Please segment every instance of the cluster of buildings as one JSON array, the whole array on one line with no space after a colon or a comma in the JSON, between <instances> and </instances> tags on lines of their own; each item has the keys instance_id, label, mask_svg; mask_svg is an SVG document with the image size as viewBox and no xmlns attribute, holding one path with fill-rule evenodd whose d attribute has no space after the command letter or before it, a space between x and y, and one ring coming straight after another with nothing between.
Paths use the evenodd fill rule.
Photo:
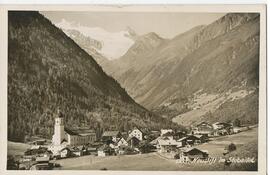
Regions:
<instances>
[{"instance_id":1,"label":"cluster of buildings","mask_svg":"<svg viewBox=\"0 0 270 175\"><path fill-rule=\"evenodd\" d=\"M101 138L97 139L95 131L85 128L69 129L64 126L64 120L62 116L55 117L54 133L51 144L46 144L46 140L38 140L34 142L32 148L27 150L22 160L22 162L36 161L35 167L36 169L40 162L42 167L51 167L49 161L52 159L64 158L87 155L106 156L144 153L154 151L163 156L169 158L184 159L184 160L197 158L201 158L203 159L208 157L208 152L194 147L196 145L204 143L209 141L209 138L224 135L236 133L243 131L244 129L240 127L233 127L233 125L228 123L222 123L218 122L211 124L206 122L202 122L195 126L193 126L189 132L185 131L177 131L170 129L162 129L159 131L153 131L143 130L137 127L135 127L131 130L127 132L113 131L106 131L103 133ZM43 165L46 158L46 166Z\"/></svg>"},{"instance_id":2,"label":"cluster of buildings","mask_svg":"<svg viewBox=\"0 0 270 175\"><path fill-rule=\"evenodd\" d=\"M225 135L229 135L237 133L244 131L248 129L248 127L242 126L235 126L231 123L221 122L216 122L212 124L211 124L207 122L202 122L196 125L197 126L192 126L191 129L191 133L193 134L197 134L206 135L209 137L213 137Z\"/></svg>"}]
</instances>

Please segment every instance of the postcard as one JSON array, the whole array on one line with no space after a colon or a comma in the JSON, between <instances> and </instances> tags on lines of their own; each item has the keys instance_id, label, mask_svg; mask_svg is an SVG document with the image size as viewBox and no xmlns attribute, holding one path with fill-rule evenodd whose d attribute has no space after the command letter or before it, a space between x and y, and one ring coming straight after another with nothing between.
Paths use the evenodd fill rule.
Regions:
<instances>
[{"instance_id":1,"label":"postcard","mask_svg":"<svg viewBox=\"0 0 270 175\"><path fill-rule=\"evenodd\" d=\"M5 26L1 32L1 95L1 141L1 174L26 174L38 172L43 174L135 174L139 172L145 174L216 174L266 174L266 5L139 5L108 6L96 5L77 6L59 5L35 6L31 5L13 6L1 6L1 26Z\"/></svg>"}]
</instances>

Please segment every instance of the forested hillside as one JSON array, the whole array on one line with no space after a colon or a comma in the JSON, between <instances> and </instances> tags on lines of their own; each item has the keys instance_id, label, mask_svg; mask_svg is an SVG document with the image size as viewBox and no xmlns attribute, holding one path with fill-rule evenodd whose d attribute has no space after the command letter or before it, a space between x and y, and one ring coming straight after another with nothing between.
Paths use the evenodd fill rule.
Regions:
<instances>
[{"instance_id":1,"label":"forested hillside","mask_svg":"<svg viewBox=\"0 0 270 175\"><path fill-rule=\"evenodd\" d=\"M114 129L127 130L135 124L141 127L147 127L157 129L164 127L170 127L175 124L148 111L133 101L126 92L114 79L106 75L94 59L83 50L71 39L44 17L37 12L22 12L10 11L8 15L8 140L23 141L25 136L30 135L40 135L50 138L53 133L54 115L59 107L64 115L67 126L72 127L89 127L96 130L99 135L103 130Z\"/></svg>"}]
</instances>

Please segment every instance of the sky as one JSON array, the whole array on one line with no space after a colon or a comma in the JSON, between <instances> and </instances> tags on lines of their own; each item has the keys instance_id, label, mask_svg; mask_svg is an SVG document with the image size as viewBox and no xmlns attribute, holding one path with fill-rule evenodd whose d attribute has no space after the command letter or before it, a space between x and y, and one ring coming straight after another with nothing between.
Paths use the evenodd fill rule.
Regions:
<instances>
[{"instance_id":1,"label":"sky","mask_svg":"<svg viewBox=\"0 0 270 175\"><path fill-rule=\"evenodd\" d=\"M54 11L42 11L41 13L44 15L54 23L59 23L63 19L64 19L70 22L78 23L81 25L89 27L99 27L109 32L118 32L124 30L128 27L132 28L137 34L142 35L150 32L154 32L164 38L172 38L177 35L182 33L196 26L201 25L206 25L211 23L216 20L225 15L224 13L200 13L160 12L101 12L80 12Z\"/></svg>"}]
</instances>

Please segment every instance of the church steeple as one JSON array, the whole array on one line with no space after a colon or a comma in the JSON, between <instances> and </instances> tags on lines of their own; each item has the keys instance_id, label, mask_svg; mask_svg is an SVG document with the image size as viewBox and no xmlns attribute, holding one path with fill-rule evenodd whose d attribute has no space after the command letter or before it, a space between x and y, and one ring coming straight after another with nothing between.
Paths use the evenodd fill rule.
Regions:
<instances>
[{"instance_id":1,"label":"church steeple","mask_svg":"<svg viewBox=\"0 0 270 175\"><path fill-rule=\"evenodd\" d=\"M53 137L53 141L54 145L60 145L63 139L65 139L64 126L64 117L61 111L60 110L59 108L57 111L57 115L55 119L54 133Z\"/></svg>"}]
</instances>

